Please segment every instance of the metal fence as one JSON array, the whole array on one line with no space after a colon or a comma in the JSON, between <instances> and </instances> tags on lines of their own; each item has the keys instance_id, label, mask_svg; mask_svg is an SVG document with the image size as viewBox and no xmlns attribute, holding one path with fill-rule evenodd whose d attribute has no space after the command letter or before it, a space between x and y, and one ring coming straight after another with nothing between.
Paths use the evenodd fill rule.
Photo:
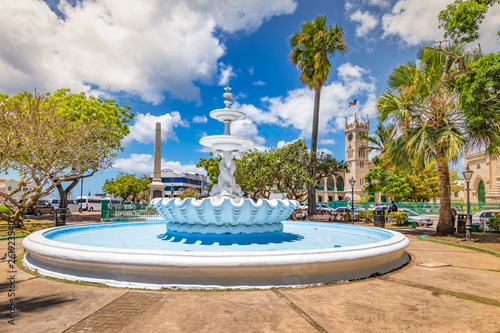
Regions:
<instances>
[{"instance_id":1,"label":"metal fence","mask_svg":"<svg viewBox=\"0 0 500 333\"><path fill-rule=\"evenodd\" d=\"M112 203L102 202L101 213L101 221L104 222L136 221L159 220L163 220L163 218L159 215L154 207L147 204L133 203Z\"/></svg>"},{"instance_id":2,"label":"metal fence","mask_svg":"<svg viewBox=\"0 0 500 333\"><path fill-rule=\"evenodd\" d=\"M430 215L439 215L440 203L420 202L395 202L398 208L407 208L421 214ZM470 202L471 215L477 212L490 209L500 209L500 203L484 203ZM386 202L354 202L354 206L364 210L372 208L375 205L385 206ZM332 202L319 202L319 204L325 204L332 208L345 207L351 207L351 202L341 201L334 201ZM467 209L467 204L459 202L452 202L452 207L456 209L457 212L465 214Z\"/></svg>"}]
</instances>

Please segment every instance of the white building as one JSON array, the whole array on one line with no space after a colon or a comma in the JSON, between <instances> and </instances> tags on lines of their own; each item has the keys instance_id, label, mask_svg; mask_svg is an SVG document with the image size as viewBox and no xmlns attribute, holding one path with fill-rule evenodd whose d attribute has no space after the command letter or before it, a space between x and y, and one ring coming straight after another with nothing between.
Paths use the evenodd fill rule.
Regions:
<instances>
[{"instance_id":1,"label":"white building","mask_svg":"<svg viewBox=\"0 0 500 333\"><path fill-rule=\"evenodd\" d=\"M165 184L164 190L163 197L177 197L180 190L186 188L194 188L198 192L200 197L204 197L208 196L208 188L207 177L201 174L186 172L174 171L170 169L161 169L161 183ZM153 175L151 173L148 177L153 180Z\"/></svg>"},{"instance_id":2,"label":"white building","mask_svg":"<svg viewBox=\"0 0 500 333\"><path fill-rule=\"evenodd\" d=\"M14 190L19 186L20 182L19 180L9 179L0 179L0 193L8 193ZM34 183L30 182L25 186L22 187L21 190L12 195L12 198L17 201L21 200L24 193L29 191L33 189L34 187ZM4 201L2 196L0 196L0 202ZM26 196L29 198L31 195Z\"/></svg>"}]
</instances>

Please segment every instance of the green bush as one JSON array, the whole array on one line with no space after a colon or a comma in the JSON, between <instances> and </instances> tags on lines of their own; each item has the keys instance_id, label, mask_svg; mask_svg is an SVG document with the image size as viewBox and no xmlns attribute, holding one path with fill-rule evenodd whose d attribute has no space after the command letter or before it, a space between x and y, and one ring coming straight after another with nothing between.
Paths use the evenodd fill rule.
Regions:
<instances>
[{"instance_id":1,"label":"green bush","mask_svg":"<svg viewBox=\"0 0 500 333\"><path fill-rule=\"evenodd\" d=\"M0 210L4 212L8 215L10 216L14 214L4 205L0 205Z\"/></svg>"},{"instance_id":2,"label":"green bush","mask_svg":"<svg viewBox=\"0 0 500 333\"><path fill-rule=\"evenodd\" d=\"M496 231L500 231L500 214L497 214L489 219L486 223L487 223L488 228Z\"/></svg>"},{"instance_id":3,"label":"green bush","mask_svg":"<svg viewBox=\"0 0 500 333\"><path fill-rule=\"evenodd\" d=\"M395 221L398 226L400 226L404 224L408 219L408 213L402 212L392 212L388 214L395 220Z\"/></svg>"},{"instance_id":4,"label":"green bush","mask_svg":"<svg viewBox=\"0 0 500 333\"><path fill-rule=\"evenodd\" d=\"M374 211L372 210L360 210L359 214L359 218L362 219L366 220L368 222L373 222Z\"/></svg>"}]
</instances>

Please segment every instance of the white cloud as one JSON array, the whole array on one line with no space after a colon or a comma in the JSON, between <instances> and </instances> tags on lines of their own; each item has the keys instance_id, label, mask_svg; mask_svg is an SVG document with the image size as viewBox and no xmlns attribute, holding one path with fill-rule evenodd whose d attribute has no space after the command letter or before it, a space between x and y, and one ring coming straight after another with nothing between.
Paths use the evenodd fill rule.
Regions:
<instances>
[{"instance_id":1,"label":"white cloud","mask_svg":"<svg viewBox=\"0 0 500 333\"><path fill-rule=\"evenodd\" d=\"M134 173L142 175L147 175L153 173L154 161L154 157L149 154L131 154L129 158L123 158L117 159L112 167L128 173ZM161 163L161 168L163 169L167 168L175 171L190 172L202 174L206 175L205 169L196 167L196 165L192 164L184 165L177 161L168 161L162 158Z\"/></svg>"},{"instance_id":2,"label":"white cloud","mask_svg":"<svg viewBox=\"0 0 500 333\"><path fill-rule=\"evenodd\" d=\"M254 67L252 66L247 68L250 75L253 75L254 73Z\"/></svg>"},{"instance_id":3,"label":"white cloud","mask_svg":"<svg viewBox=\"0 0 500 333\"><path fill-rule=\"evenodd\" d=\"M454 0L399 0L392 9L391 13L383 15L382 22L384 32L383 37L394 35L400 37L404 45L417 45L426 42L436 41L442 39L443 34L443 30L438 28L438 13Z\"/></svg>"},{"instance_id":4,"label":"white cloud","mask_svg":"<svg viewBox=\"0 0 500 333\"><path fill-rule=\"evenodd\" d=\"M343 130L344 122L344 116L350 116L357 112L364 116L374 114L375 88L375 80L366 69L346 63L338 67L338 74L340 81L333 82L324 86L321 95L319 130L320 136L327 137L331 133ZM291 127L298 130L301 137L311 137L311 131L314 100L314 92L307 87L290 90L286 96L261 98L262 108L249 104L235 104L234 108L245 112L248 119L257 124L269 124L284 127ZM347 103L354 98L358 98L358 106L349 108ZM359 100L360 96L367 96L367 100L364 104Z\"/></svg>"},{"instance_id":5,"label":"white cloud","mask_svg":"<svg viewBox=\"0 0 500 333\"><path fill-rule=\"evenodd\" d=\"M453 2L453 0L399 0L393 7L391 12L382 16L382 23L384 32L382 37L395 36L399 37L403 45L408 45L412 46L424 43L430 43L443 39L444 30L439 28L438 16L441 10L445 9L447 5ZM480 27L480 33L481 37L478 41L485 52L497 52L500 47L500 41L497 37L498 23L500 20L500 6L496 5L490 7L483 22Z\"/></svg>"},{"instance_id":6,"label":"white cloud","mask_svg":"<svg viewBox=\"0 0 500 333\"><path fill-rule=\"evenodd\" d=\"M500 50L500 39L496 33L500 30L499 26L500 18L500 5L497 4L489 8L484 20L480 27L480 37L477 42L481 44L482 51L486 53L497 52Z\"/></svg>"},{"instance_id":7,"label":"white cloud","mask_svg":"<svg viewBox=\"0 0 500 333\"><path fill-rule=\"evenodd\" d=\"M224 86L228 85L230 80L232 77L236 77L236 75L233 71L233 67L230 65L226 65L222 63L219 64L220 68L220 72L218 85L220 86Z\"/></svg>"},{"instance_id":8,"label":"white cloud","mask_svg":"<svg viewBox=\"0 0 500 333\"><path fill-rule=\"evenodd\" d=\"M193 117L192 121L193 123L197 123L202 124L207 123L207 117L205 116L196 116L194 117Z\"/></svg>"},{"instance_id":9,"label":"white cloud","mask_svg":"<svg viewBox=\"0 0 500 333\"><path fill-rule=\"evenodd\" d=\"M231 124L231 134L246 137L251 138L256 144L261 145L265 143L265 138L259 136L259 132L257 128L256 124L249 119L241 119L243 120L238 120L232 123Z\"/></svg>"},{"instance_id":10,"label":"white cloud","mask_svg":"<svg viewBox=\"0 0 500 333\"><path fill-rule=\"evenodd\" d=\"M376 27L378 23L378 19L374 16L367 12L363 12L359 10L358 10L352 14L350 18L351 21L359 22L360 23L356 28L356 33L355 31L356 36L361 37L365 36L372 30Z\"/></svg>"},{"instance_id":11,"label":"white cloud","mask_svg":"<svg viewBox=\"0 0 500 333\"><path fill-rule=\"evenodd\" d=\"M125 92L139 97L148 102L161 103L165 92L182 99L200 102L200 92L196 82L210 82L217 73L217 63L225 51L224 43L212 33L218 28L233 34L238 31L249 33L274 16L293 13L297 5L294 0L280 0L271 2L263 0L249 1L208 1L204 0L174 1L107 0L79 1L75 7L63 0L58 7L63 17L57 17L42 0L19 0L15 1L2 1L0 16L0 90L10 94L25 90L53 91L62 87L96 94Z\"/></svg>"},{"instance_id":12,"label":"white cloud","mask_svg":"<svg viewBox=\"0 0 500 333\"><path fill-rule=\"evenodd\" d=\"M154 142L155 130L156 121L161 123L161 135L162 141L166 141L168 139L178 140L173 127L188 127L187 121L183 120L179 112L175 111L161 116L154 116L149 113L145 114L137 114L134 118L134 124L130 126L130 133L124 138L123 143L127 144L135 140L137 142L146 144Z\"/></svg>"},{"instance_id":13,"label":"white cloud","mask_svg":"<svg viewBox=\"0 0 500 333\"><path fill-rule=\"evenodd\" d=\"M262 86L266 84L266 82L259 80L254 82L253 81L253 85L255 85Z\"/></svg>"},{"instance_id":14,"label":"white cloud","mask_svg":"<svg viewBox=\"0 0 500 333\"><path fill-rule=\"evenodd\" d=\"M291 144L295 142L296 141L304 139L302 138L298 138L298 139L290 141L291 142L287 142L282 140L277 143L277 148L281 148L289 144Z\"/></svg>"},{"instance_id":15,"label":"white cloud","mask_svg":"<svg viewBox=\"0 0 500 333\"><path fill-rule=\"evenodd\" d=\"M319 147L318 152L323 152L325 154L329 155L333 155L332 151L328 150L330 149L324 148L320 148Z\"/></svg>"},{"instance_id":16,"label":"white cloud","mask_svg":"<svg viewBox=\"0 0 500 333\"><path fill-rule=\"evenodd\" d=\"M335 145L337 143L335 139L331 138L326 139L325 137L325 139L321 139L319 140L319 144L326 145Z\"/></svg>"}]
</instances>

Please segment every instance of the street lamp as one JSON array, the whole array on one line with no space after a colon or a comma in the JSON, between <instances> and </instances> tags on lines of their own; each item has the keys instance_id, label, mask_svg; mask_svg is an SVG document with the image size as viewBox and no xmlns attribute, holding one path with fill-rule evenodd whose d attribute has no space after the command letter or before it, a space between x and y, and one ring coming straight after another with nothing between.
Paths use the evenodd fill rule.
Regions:
<instances>
[{"instance_id":1,"label":"street lamp","mask_svg":"<svg viewBox=\"0 0 500 333\"><path fill-rule=\"evenodd\" d=\"M470 210L469 189L469 183L471 179L473 172L473 171L469 169L468 163L465 171L463 171L463 175L466 182L467 202L467 206L466 229L466 239L469 240L471 239L471 229Z\"/></svg>"},{"instance_id":2,"label":"street lamp","mask_svg":"<svg viewBox=\"0 0 500 333\"><path fill-rule=\"evenodd\" d=\"M352 189L351 204L351 224L354 224L354 188L356 181L353 176L352 176L350 180L349 181L350 184Z\"/></svg>"}]
</instances>

